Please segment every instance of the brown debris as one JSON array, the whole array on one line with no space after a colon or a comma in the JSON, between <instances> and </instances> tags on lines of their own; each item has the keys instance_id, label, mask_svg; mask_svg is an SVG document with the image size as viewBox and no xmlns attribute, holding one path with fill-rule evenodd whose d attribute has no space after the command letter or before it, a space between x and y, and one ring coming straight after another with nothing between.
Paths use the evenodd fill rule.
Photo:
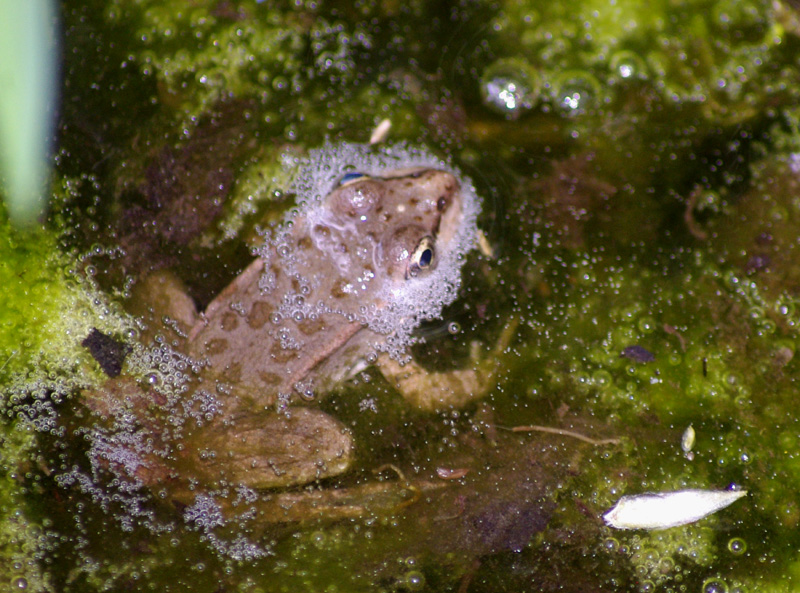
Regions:
<instances>
[{"instance_id":1,"label":"brown debris","mask_svg":"<svg viewBox=\"0 0 800 593\"><path fill-rule=\"evenodd\" d=\"M685 339L679 331L674 326L665 323L663 326L663 329L667 334L675 336L678 339L682 352L686 352L686 343Z\"/></svg>"},{"instance_id":2,"label":"brown debris","mask_svg":"<svg viewBox=\"0 0 800 593\"><path fill-rule=\"evenodd\" d=\"M125 358L130 351L129 346L104 333L94 327L81 343L83 347L87 348L92 356L106 375L113 378L120 375Z\"/></svg>"},{"instance_id":3,"label":"brown debris","mask_svg":"<svg viewBox=\"0 0 800 593\"><path fill-rule=\"evenodd\" d=\"M542 216L554 234L558 235L564 245L571 248L580 248L585 245L587 228L592 227L599 214L609 208L608 202L618 191L616 187L599 177L593 163L595 157L593 153L573 155L566 159L553 162L551 174L532 183L532 191L543 198Z\"/></svg>"},{"instance_id":4,"label":"brown debris","mask_svg":"<svg viewBox=\"0 0 800 593\"><path fill-rule=\"evenodd\" d=\"M164 143L155 147L142 167L142 171L122 188L126 205L115 224L118 241L125 254L124 266L137 272L161 268L175 263L175 253L182 247L189 245L208 229L221 213L234 181L234 161L253 148L251 144L241 140L247 132L241 113L246 110L246 105L232 103L221 106L217 116L209 118L193 130L189 139L177 144Z\"/></svg>"}]
</instances>

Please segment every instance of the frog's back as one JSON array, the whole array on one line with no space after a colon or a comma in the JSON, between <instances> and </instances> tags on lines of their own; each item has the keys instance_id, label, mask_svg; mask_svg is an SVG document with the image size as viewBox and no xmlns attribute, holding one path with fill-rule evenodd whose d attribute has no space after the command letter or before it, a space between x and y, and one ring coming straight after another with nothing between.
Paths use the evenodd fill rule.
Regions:
<instances>
[{"instance_id":1,"label":"frog's back","mask_svg":"<svg viewBox=\"0 0 800 593\"><path fill-rule=\"evenodd\" d=\"M272 406L281 394L288 398L292 391L307 390L307 386L302 385L316 365L330 356L362 328L339 315L325 314L306 317L287 317L281 298L274 298L275 294L290 295L295 292L287 275L274 267L268 272L273 282L271 290L264 292L265 261L260 258L253 261L248 268L211 303L205 313L189 335L188 347L191 357L207 361L209 365L204 377L236 388L237 395L261 406ZM242 401L241 405L248 406L250 401Z\"/></svg>"}]
</instances>

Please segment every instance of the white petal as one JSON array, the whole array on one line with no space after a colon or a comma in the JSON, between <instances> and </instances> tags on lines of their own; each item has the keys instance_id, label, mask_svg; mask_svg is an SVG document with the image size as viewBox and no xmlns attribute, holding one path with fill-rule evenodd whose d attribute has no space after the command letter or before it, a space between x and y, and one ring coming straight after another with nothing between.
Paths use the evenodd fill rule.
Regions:
<instances>
[{"instance_id":1,"label":"white petal","mask_svg":"<svg viewBox=\"0 0 800 593\"><path fill-rule=\"evenodd\" d=\"M682 436L681 445L682 449L685 453L689 453L692 449L695 442L696 434L694 429L692 425L690 424L685 431Z\"/></svg>"},{"instance_id":2,"label":"white petal","mask_svg":"<svg viewBox=\"0 0 800 593\"><path fill-rule=\"evenodd\" d=\"M391 120L387 119L383 119L375 128L372 132L369 141L370 145L381 143L387 138L392 124Z\"/></svg>"},{"instance_id":3,"label":"white petal","mask_svg":"<svg viewBox=\"0 0 800 593\"><path fill-rule=\"evenodd\" d=\"M661 493L650 493L621 497L617 504L602 516L606 524L617 529L664 529L694 522L728 506L748 493L743 490L707 490L690 489L678 491Z\"/></svg>"}]
</instances>

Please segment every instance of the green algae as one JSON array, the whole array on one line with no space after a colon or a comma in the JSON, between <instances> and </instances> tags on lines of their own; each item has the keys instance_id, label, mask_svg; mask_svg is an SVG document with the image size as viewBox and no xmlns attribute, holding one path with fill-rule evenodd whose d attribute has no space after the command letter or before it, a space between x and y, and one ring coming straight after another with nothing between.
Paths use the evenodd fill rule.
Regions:
<instances>
[{"instance_id":1,"label":"green algae","mask_svg":"<svg viewBox=\"0 0 800 593\"><path fill-rule=\"evenodd\" d=\"M531 306L529 325L534 332L522 357L533 367L534 387L528 389L533 404L544 394L560 393L558 400L608 422L612 431L632 439L631 457L615 478L595 476L600 505L608 509L623 492L665 491L695 487L713 488L736 484L750 490L750 506L738 510L761 528L741 530L745 542L758 542L760 555L791 562L776 549L762 546L764 524L781 523L779 530L792 529L796 514L796 423L790 402L795 398L794 357L797 329L795 311L797 259L791 256L797 236L784 227L789 217L775 213L793 208L795 191L779 191L783 183L795 183L782 156L776 160L756 161L752 188L710 222L714 237L701 247L676 251L642 250L625 259L603 253L563 255L538 253L548 288L548 304ZM675 587L677 574L699 573L726 558L717 534L711 529L687 527L652 534L612 536L624 549L632 568L653 586ZM746 558L728 558L730 568L721 581L745 583L756 552ZM689 460L680 449L682 432L691 424L698 435ZM651 356L640 358L624 355L631 346L644 348ZM769 260L767 253L777 255L766 273L759 263ZM678 570L660 571L664 557ZM605 476L613 465L604 464Z\"/></svg>"},{"instance_id":2,"label":"green algae","mask_svg":"<svg viewBox=\"0 0 800 593\"><path fill-rule=\"evenodd\" d=\"M500 32L497 45L500 51L524 56L538 69L551 92L551 99L557 106L571 91L576 75L593 80L589 100L594 110L603 110L629 82L650 80L664 100L686 107L694 103L702 104L701 113L709 124L733 124L754 117L767 100L785 93L792 93L788 72L775 73L775 65L780 62L784 51L795 42L776 17L776 9L767 2L691 2L646 4L634 1L616 2L612 4L587 2L574 6L516 1L503 3L492 24L494 30Z\"/></svg>"},{"instance_id":3,"label":"green algae","mask_svg":"<svg viewBox=\"0 0 800 593\"><path fill-rule=\"evenodd\" d=\"M39 456L34 431L17 422L16 426L4 426L0 442L0 528L0 556L3 560L0 566L0 580L12 589L39 592L53 590L53 582L45 567L46 559L52 548L52 535L46 527L50 522L32 499L41 497L41 484L36 480L31 479L31 465Z\"/></svg>"},{"instance_id":4,"label":"green algae","mask_svg":"<svg viewBox=\"0 0 800 593\"><path fill-rule=\"evenodd\" d=\"M50 372L59 372L73 367L77 343L82 337L70 330L72 326L79 326L85 297L75 280L70 280L68 267L75 262L59 251L56 236L45 231L20 231L13 228L6 219L0 232L3 256L0 266L0 281L3 285L2 306L4 313L0 337L0 357L3 361L1 372L5 381L13 381L12 377L23 375L33 369L45 376ZM64 310L73 310L76 315L76 321L63 315ZM77 274L77 267L71 271Z\"/></svg>"},{"instance_id":5,"label":"green algae","mask_svg":"<svg viewBox=\"0 0 800 593\"><path fill-rule=\"evenodd\" d=\"M40 228L33 230L18 230L4 218L0 232L3 256L0 266L0 281L4 287L1 303L4 313L0 334L0 357L3 361L0 374L5 384L14 386L1 401L7 413L12 413L16 407L7 396L12 391L17 401L26 390L34 387L43 398L49 389L63 395L76 386L85 387L100 381L102 374L81 343L92 328L119 335L136 331L121 316L122 310L96 288L90 279L95 271L90 259L100 254L100 247L81 256L64 248L60 233Z\"/></svg>"}]
</instances>

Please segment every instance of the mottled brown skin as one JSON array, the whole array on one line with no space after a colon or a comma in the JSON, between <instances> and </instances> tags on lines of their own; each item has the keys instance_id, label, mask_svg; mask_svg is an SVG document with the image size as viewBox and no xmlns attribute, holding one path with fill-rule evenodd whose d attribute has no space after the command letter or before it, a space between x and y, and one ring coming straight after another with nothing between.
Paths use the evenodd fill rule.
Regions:
<instances>
[{"instance_id":1,"label":"mottled brown skin","mask_svg":"<svg viewBox=\"0 0 800 593\"><path fill-rule=\"evenodd\" d=\"M191 357L209 362L203 379L234 386L240 400L238 407L254 409L289 403L295 394L309 400L349 374L372 348L387 338L347 315L358 317L361 306L379 309L387 305L379 296L386 286L408 282L436 266L435 250L447 247L461 220L461 199L459 182L448 172L430 169L414 169L390 172L381 178L366 178L341 186L328 195L320 209L294 219L290 231L280 237L212 302L188 334L187 350ZM316 309L318 302L335 311L293 317L285 305L297 298ZM415 253L421 243L434 252L429 268L416 268Z\"/></svg>"},{"instance_id":2,"label":"mottled brown skin","mask_svg":"<svg viewBox=\"0 0 800 593\"><path fill-rule=\"evenodd\" d=\"M140 295L158 332L162 318L169 317L187 333L180 350L205 364L182 397L186 400L201 389L217 398L220 412L201 427L189 425L175 447L159 394L127 376L112 380L103 389L83 394L85 403L103 420L130 413L162 452L145 455L135 470L119 468L152 488L170 484L172 498L188 503L194 498L193 490L184 486L186 479L208 486L237 483L256 488L273 488L301 484L342 473L351 465L354 455L352 437L340 422L315 408L294 406L299 400L314 398L364 365L363 359L388 337L371 330L359 319L363 306L377 312L387 305L383 297L387 288L407 283L435 268L438 249L447 249L462 219L460 185L452 174L439 170L416 168L387 173L382 178L363 178L336 188L319 204L280 227L255 260L198 316L179 282L163 271L142 283ZM307 305L302 316L294 317L291 310L295 304Z\"/></svg>"}]
</instances>

